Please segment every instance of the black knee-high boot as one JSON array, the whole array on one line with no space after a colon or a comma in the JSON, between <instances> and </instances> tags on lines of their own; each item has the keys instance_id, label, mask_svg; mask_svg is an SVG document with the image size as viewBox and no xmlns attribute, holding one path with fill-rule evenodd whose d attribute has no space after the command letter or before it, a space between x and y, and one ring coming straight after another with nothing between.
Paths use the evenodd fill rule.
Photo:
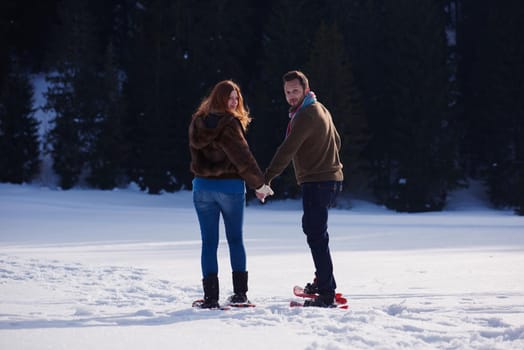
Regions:
<instances>
[{"instance_id":1,"label":"black knee-high boot","mask_svg":"<svg viewBox=\"0 0 524 350\"><path fill-rule=\"evenodd\" d=\"M211 274L206 277L202 280L203 282L204 296L204 303L200 306L203 308L218 308L219 306L218 299L219 301L219 283L217 274Z\"/></svg>"}]
</instances>

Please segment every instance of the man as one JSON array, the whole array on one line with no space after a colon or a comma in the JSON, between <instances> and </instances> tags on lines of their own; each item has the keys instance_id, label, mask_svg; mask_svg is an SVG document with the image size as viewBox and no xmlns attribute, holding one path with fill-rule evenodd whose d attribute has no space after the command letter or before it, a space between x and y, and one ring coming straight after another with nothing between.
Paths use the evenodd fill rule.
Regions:
<instances>
[{"instance_id":1,"label":"man","mask_svg":"<svg viewBox=\"0 0 524 350\"><path fill-rule=\"evenodd\" d=\"M310 90L307 77L301 71L290 71L283 76L283 86L286 99L290 106L289 113L289 121L285 139L279 147L265 172L265 178L266 184L270 184L273 179L284 171L292 160L297 181L301 187L303 196L303 206L302 227L307 239L315 266L315 281L306 285L305 291L311 293L319 293L318 299L306 302L305 306L331 307L334 302L336 283L333 274L333 266L329 246L329 235L327 231L328 209L333 205L337 195L341 191L343 177L342 166L339 156L341 142L329 111L317 100L315 94Z\"/></svg>"}]
</instances>

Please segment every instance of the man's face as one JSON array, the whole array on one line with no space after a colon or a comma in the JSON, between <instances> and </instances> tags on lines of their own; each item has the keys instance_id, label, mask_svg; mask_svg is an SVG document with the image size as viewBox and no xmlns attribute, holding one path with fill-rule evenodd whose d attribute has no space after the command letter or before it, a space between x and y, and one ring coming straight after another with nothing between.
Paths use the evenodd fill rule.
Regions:
<instances>
[{"instance_id":1,"label":"man's face","mask_svg":"<svg viewBox=\"0 0 524 350\"><path fill-rule=\"evenodd\" d=\"M296 79L289 81L284 82L284 91L288 104L293 107L297 107L304 97L305 93L304 89L300 83L298 79Z\"/></svg>"}]
</instances>

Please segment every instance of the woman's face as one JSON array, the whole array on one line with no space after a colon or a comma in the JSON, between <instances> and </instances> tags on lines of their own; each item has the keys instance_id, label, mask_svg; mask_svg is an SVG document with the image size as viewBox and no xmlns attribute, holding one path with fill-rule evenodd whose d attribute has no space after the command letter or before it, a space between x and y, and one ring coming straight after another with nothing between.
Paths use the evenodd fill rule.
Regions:
<instances>
[{"instance_id":1,"label":"woman's face","mask_svg":"<svg viewBox=\"0 0 524 350\"><path fill-rule=\"evenodd\" d=\"M237 107L239 102L239 98L238 94L236 90L232 90L229 96L228 103L228 109L232 110L236 110Z\"/></svg>"}]
</instances>

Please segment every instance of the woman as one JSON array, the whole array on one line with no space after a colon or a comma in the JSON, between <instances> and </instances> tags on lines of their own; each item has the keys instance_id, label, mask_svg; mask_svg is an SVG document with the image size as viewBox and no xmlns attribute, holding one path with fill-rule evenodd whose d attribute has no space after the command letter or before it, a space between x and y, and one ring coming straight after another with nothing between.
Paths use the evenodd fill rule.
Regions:
<instances>
[{"instance_id":1,"label":"woman","mask_svg":"<svg viewBox=\"0 0 524 350\"><path fill-rule=\"evenodd\" d=\"M229 299L230 304L247 303L248 275L246 268L246 255L243 242L243 216L245 201L245 182L251 189L257 189L257 197L273 194L271 190L264 182L264 176L250 150L245 137L245 131L251 120L248 111L245 107L240 89L237 84L229 79L218 83L201 103L193 115L189 130L189 141L191 157L191 170L195 176L193 183L193 199L200 226L202 242L201 265L203 278L204 300L196 305L203 308L218 308L219 294L217 250L219 241L219 219L222 214L230 255L230 259L233 277L233 287L234 293Z\"/></svg>"}]
</instances>

